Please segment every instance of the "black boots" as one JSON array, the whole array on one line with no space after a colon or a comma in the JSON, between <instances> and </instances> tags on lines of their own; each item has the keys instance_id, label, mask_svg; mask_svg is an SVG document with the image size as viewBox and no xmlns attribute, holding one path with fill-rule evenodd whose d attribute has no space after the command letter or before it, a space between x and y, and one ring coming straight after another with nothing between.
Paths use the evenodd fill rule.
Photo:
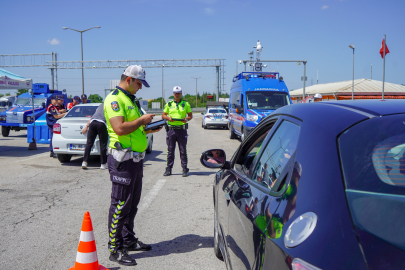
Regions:
<instances>
[{"instance_id":1,"label":"black boots","mask_svg":"<svg viewBox=\"0 0 405 270\"><path fill-rule=\"evenodd\" d=\"M171 171L173 169L169 168L166 168L166 170L164 174L162 175L165 176L170 176L172 174Z\"/></svg>"},{"instance_id":2,"label":"black boots","mask_svg":"<svg viewBox=\"0 0 405 270\"><path fill-rule=\"evenodd\" d=\"M182 177L187 177L188 175L189 169L183 169L183 172Z\"/></svg>"},{"instance_id":3,"label":"black boots","mask_svg":"<svg viewBox=\"0 0 405 270\"><path fill-rule=\"evenodd\" d=\"M115 252L116 253L111 253L109 259L122 265L130 266L135 265L137 264L135 259L134 259L128 254L126 249L120 249Z\"/></svg>"}]
</instances>

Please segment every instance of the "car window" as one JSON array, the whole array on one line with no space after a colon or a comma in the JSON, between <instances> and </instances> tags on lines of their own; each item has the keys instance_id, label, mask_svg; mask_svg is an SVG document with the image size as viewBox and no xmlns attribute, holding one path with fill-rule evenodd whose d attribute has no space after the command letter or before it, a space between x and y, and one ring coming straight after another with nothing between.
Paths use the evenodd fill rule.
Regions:
<instances>
[{"instance_id":1,"label":"car window","mask_svg":"<svg viewBox=\"0 0 405 270\"><path fill-rule=\"evenodd\" d=\"M70 117L92 117L98 107L99 106L76 106L72 108L65 117L69 118Z\"/></svg>"},{"instance_id":2,"label":"car window","mask_svg":"<svg viewBox=\"0 0 405 270\"><path fill-rule=\"evenodd\" d=\"M246 93L248 108L251 109L270 109L274 110L286 105L290 104L289 98L287 93L283 92L263 91L249 91Z\"/></svg>"},{"instance_id":3,"label":"car window","mask_svg":"<svg viewBox=\"0 0 405 270\"><path fill-rule=\"evenodd\" d=\"M286 120L284 120L279 126L263 150L261 155L256 165L251 177L252 180L270 189L275 185L277 181L282 181L279 176L284 177L283 171L289 161L296 151L300 128L298 125Z\"/></svg>"},{"instance_id":4,"label":"car window","mask_svg":"<svg viewBox=\"0 0 405 270\"><path fill-rule=\"evenodd\" d=\"M213 109L209 110L209 113L216 114L221 113L222 114L226 114L226 111L225 110L217 109Z\"/></svg>"},{"instance_id":5,"label":"car window","mask_svg":"<svg viewBox=\"0 0 405 270\"><path fill-rule=\"evenodd\" d=\"M15 100L15 105L29 105L31 100L28 98L17 98L16 102Z\"/></svg>"},{"instance_id":6,"label":"car window","mask_svg":"<svg viewBox=\"0 0 405 270\"><path fill-rule=\"evenodd\" d=\"M358 124L352 127L343 133L338 140L341 159L346 187L350 189L379 193L396 194L400 194L405 195L405 128L404 115L392 115L371 119Z\"/></svg>"}]
</instances>

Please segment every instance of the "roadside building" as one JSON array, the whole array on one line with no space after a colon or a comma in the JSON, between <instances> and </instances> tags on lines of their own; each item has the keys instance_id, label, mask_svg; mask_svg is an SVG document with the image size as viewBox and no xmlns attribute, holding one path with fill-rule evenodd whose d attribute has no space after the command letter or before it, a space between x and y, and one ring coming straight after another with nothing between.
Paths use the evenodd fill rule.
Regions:
<instances>
[{"instance_id":1,"label":"roadside building","mask_svg":"<svg viewBox=\"0 0 405 270\"><path fill-rule=\"evenodd\" d=\"M352 98L352 80L347 80L349 81L333 82L334 83L319 84L306 87L305 92L305 97L312 96L318 93L322 95L322 101L335 100L347 100ZM358 79L354 81L354 99L382 99L382 81L367 79ZM405 86L403 85L385 82L384 91L384 99L405 99ZM289 92L293 103L300 103L303 95L303 88L295 90Z\"/></svg>"}]
</instances>

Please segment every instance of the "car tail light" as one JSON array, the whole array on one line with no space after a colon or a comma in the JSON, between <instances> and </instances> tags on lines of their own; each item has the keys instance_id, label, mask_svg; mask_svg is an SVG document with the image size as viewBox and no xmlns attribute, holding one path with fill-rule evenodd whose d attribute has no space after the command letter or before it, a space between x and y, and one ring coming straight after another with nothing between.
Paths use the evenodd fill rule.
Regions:
<instances>
[{"instance_id":1,"label":"car tail light","mask_svg":"<svg viewBox=\"0 0 405 270\"><path fill-rule=\"evenodd\" d=\"M59 147L54 147L54 149L59 149Z\"/></svg>"},{"instance_id":2,"label":"car tail light","mask_svg":"<svg viewBox=\"0 0 405 270\"><path fill-rule=\"evenodd\" d=\"M61 125L57 123L58 124L54 124L53 127L53 133L56 134L61 134Z\"/></svg>"},{"instance_id":3,"label":"car tail light","mask_svg":"<svg viewBox=\"0 0 405 270\"><path fill-rule=\"evenodd\" d=\"M210 116L207 116L205 117L210 119Z\"/></svg>"},{"instance_id":4,"label":"car tail light","mask_svg":"<svg viewBox=\"0 0 405 270\"><path fill-rule=\"evenodd\" d=\"M292 262L292 270L321 270L321 269L315 266L314 266L303 260L298 258L295 258Z\"/></svg>"},{"instance_id":5,"label":"car tail light","mask_svg":"<svg viewBox=\"0 0 405 270\"><path fill-rule=\"evenodd\" d=\"M225 119L228 119L230 117L226 116L225 115Z\"/></svg>"}]
</instances>

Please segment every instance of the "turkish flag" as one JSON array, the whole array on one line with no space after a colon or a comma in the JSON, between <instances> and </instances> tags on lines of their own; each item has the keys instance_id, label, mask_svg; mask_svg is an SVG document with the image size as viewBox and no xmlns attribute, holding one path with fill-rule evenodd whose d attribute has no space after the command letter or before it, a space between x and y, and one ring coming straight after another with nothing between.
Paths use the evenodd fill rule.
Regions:
<instances>
[{"instance_id":1,"label":"turkish flag","mask_svg":"<svg viewBox=\"0 0 405 270\"><path fill-rule=\"evenodd\" d=\"M385 45L385 55L389 53L390 52L386 44L385 44L385 40L383 38L382 45L380 51L381 57L384 58L384 47L383 49L384 43Z\"/></svg>"}]
</instances>

